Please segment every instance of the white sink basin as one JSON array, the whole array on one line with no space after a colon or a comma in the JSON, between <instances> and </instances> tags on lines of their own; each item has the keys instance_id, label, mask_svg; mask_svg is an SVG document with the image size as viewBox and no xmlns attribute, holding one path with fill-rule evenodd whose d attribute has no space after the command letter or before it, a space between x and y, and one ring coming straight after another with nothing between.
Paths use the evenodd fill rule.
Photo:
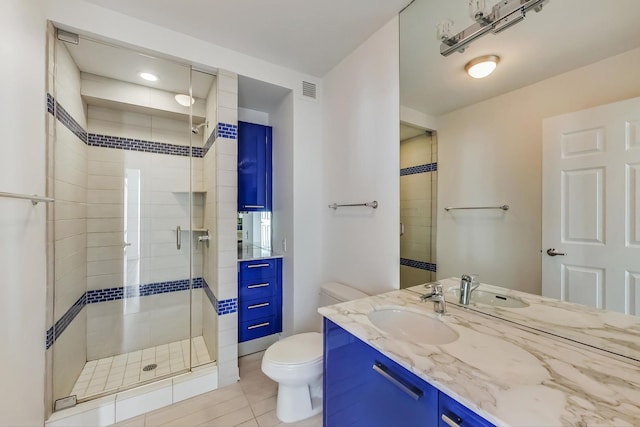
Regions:
<instances>
[{"instance_id":1,"label":"white sink basin","mask_svg":"<svg viewBox=\"0 0 640 427\"><path fill-rule=\"evenodd\" d=\"M470 303L479 303L492 306L512 308L521 308L528 307L529 304L517 298L481 290L474 290L471 294L470 299ZM459 302L460 290L455 288L450 291L455 295L454 303Z\"/></svg>"},{"instance_id":2,"label":"white sink basin","mask_svg":"<svg viewBox=\"0 0 640 427\"><path fill-rule=\"evenodd\" d=\"M372 311L368 315L369 320L378 328L394 337L417 343L436 345L448 344L458 339L458 333L438 319L430 316L402 309L381 309Z\"/></svg>"}]
</instances>

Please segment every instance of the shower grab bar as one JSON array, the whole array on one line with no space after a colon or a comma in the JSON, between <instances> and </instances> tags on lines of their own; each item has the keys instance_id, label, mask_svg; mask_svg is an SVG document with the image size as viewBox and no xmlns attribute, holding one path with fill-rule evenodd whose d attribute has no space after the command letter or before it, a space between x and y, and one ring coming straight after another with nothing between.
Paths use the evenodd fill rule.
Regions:
<instances>
[{"instance_id":1,"label":"shower grab bar","mask_svg":"<svg viewBox=\"0 0 640 427\"><path fill-rule=\"evenodd\" d=\"M445 211L456 210L468 210L489 209L500 209L505 211L509 210L509 205L504 204L506 205L496 206L492 206L470 207L444 207Z\"/></svg>"},{"instance_id":2,"label":"shower grab bar","mask_svg":"<svg viewBox=\"0 0 640 427\"><path fill-rule=\"evenodd\" d=\"M36 205L40 202L50 203L51 202L55 202L53 198L46 197L34 195L23 194L3 192L0 192L0 197L19 199L31 200L32 204Z\"/></svg>"},{"instance_id":3,"label":"shower grab bar","mask_svg":"<svg viewBox=\"0 0 640 427\"><path fill-rule=\"evenodd\" d=\"M335 210L339 207L354 207L359 206L370 207L374 209L378 208L378 202L374 200L374 201L368 203L350 204L338 204L334 203L330 205L328 205L328 207Z\"/></svg>"},{"instance_id":4,"label":"shower grab bar","mask_svg":"<svg viewBox=\"0 0 640 427\"><path fill-rule=\"evenodd\" d=\"M176 231L176 244L177 250L181 250L181 227L179 226L177 226Z\"/></svg>"}]
</instances>

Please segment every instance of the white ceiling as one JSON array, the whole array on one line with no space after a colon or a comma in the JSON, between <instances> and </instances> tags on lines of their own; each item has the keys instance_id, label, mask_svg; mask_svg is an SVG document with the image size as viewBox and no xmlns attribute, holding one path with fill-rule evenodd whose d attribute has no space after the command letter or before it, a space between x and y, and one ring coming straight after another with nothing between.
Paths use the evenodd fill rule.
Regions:
<instances>
[{"instance_id":1,"label":"white ceiling","mask_svg":"<svg viewBox=\"0 0 640 427\"><path fill-rule=\"evenodd\" d=\"M493 97L640 46L640 0L549 0L540 13L530 12L524 21L497 35L489 34L473 43L461 54L456 52L446 57L439 54L440 43L436 38L436 24L446 18L454 20L454 32L460 31L473 23L468 14L468 0L416 0L400 15L401 41L401 105L435 116ZM476 80L465 74L464 65L473 58L489 54L498 54L502 59L495 73L484 79ZM493 5L498 0L487 0L488 5Z\"/></svg>"},{"instance_id":2,"label":"white ceiling","mask_svg":"<svg viewBox=\"0 0 640 427\"><path fill-rule=\"evenodd\" d=\"M346 56L408 4L411 0L259 0L84 0L112 10L258 58L315 76L322 77Z\"/></svg>"},{"instance_id":3,"label":"white ceiling","mask_svg":"<svg viewBox=\"0 0 640 427\"><path fill-rule=\"evenodd\" d=\"M435 116L481 101L640 46L640 0L549 0L541 13L530 12L524 21L497 35L489 34L471 44L463 54L456 52L444 58L439 52L440 44L436 37L436 24L444 18L453 19L456 33L473 23L468 13L468 0L416 0L400 14L400 93L403 106ZM410 0L325 0L321 1L279 0L84 0L110 9L259 58L316 76L322 76L410 2ZM464 65L474 57L496 53L502 59L495 73L485 79L475 80L465 74ZM202 89L194 86L194 94L199 97ZM489 7L498 0L486 0Z\"/></svg>"}]
</instances>

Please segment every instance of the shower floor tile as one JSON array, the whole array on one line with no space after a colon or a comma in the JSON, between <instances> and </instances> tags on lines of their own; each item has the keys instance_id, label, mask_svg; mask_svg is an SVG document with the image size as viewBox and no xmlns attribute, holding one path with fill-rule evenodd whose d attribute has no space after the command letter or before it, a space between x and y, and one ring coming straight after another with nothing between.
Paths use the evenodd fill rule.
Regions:
<instances>
[{"instance_id":1,"label":"shower floor tile","mask_svg":"<svg viewBox=\"0 0 640 427\"><path fill-rule=\"evenodd\" d=\"M184 340L92 361L86 363L70 395L76 395L78 400L109 391L118 389L124 386L129 386L189 368L189 339ZM191 357L194 366L212 362L207 349L203 337L199 336L192 339L191 352ZM144 372L145 367L153 364L158 365L153 369Z\"/></svg>"}]
</instances>

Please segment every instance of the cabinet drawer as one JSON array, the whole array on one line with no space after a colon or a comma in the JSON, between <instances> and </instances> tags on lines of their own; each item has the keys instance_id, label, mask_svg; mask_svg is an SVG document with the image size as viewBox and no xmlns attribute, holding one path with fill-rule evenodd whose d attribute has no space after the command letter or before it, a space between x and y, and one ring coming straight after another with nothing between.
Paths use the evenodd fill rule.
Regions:
<instances>
[{"instance_id":1,"label":"cabinet drawer","mask_svg":"<svg viewBox=\"0 0 640 427\"><path fill-rule=\"evenodd\" d=\"M240 300L244 300L265 299L277 294L278 288L276 280L273 277L272 279L260 280L246 281L239 285L239 294Z\"/></svg>"},{"instance_id":2,"label":"cabinet drawer","mask_svg":"<svg viewBox=\"0 0 640 427\"><path fill-rule=\"evenodd\" d=\"M246 300L241 299L239 305L239 322L241 323L255 319L276 316L279 311L279 305L277 302L275 297L269 297L271 298Z\"/></svg>"},{"instance_id":3,"label":"cabinet drawer","mask_svg":"<svg viewBox=\"0 0 640 427\"><path fill-rule=\"evenodd\" d=\"M238 338L239 343L276 333L281 332L281 320L280 316L270 316L270 317L255 319L251 321L243 322L239 323Z\"/></svg>"},{"instance_id":4,"label":"cabinet drawer","mask_svg":"<svg viewBox=\"0 0 640 427\"><path fill-rule=\"evenodd\" d=\"M458 425L461 427L493 427L495 426L480 416L442 392L439 392L438 402L439 410L439 414L438 427L449 427L452 425Z\"/></svg>"},{"instance_id":5,"label":"cabinet drawer","mask_svg":"<svg viewBox=\"0 0 640 427\"><path fill-rule=\"evenodd\" d=\"M264 260L244 261L240 262L240 269L239 276L241 284L243 284L249 281L253 281L271 278L275 278L278 268L278 259L262 259Z\"/></svg>"}]
</instances>

